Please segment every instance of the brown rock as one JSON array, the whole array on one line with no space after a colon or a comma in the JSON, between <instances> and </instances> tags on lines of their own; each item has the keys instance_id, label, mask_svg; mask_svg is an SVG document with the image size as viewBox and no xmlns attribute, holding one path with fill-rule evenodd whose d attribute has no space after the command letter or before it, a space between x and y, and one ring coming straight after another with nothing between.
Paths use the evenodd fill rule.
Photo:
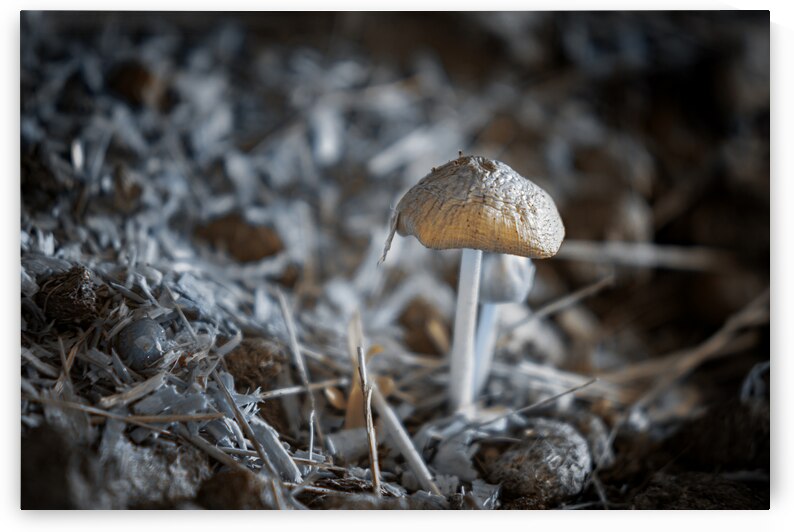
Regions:
<instances>
[{"instance_id":1,"label":"brown rock","mask_svg":"<svg viewBox=\"0 0 794 532\"><path fill-rule=\"evenodd\" d=\"M274 255L284 249L284 245L281 239L273 229L265 226L250 225L240 214L229 214L197 228L194 235L208 242L218 249L224 250L240 262L250 262L260 260L266 257Z\"/></svg>"}]
</instances>

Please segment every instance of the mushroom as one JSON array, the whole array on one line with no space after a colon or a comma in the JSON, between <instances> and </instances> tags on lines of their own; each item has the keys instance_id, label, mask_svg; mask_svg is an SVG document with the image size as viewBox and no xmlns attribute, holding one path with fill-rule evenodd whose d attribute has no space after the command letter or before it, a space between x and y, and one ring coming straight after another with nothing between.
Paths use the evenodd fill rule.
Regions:
<instances>
[{"instance_id":1,"label":"mushroom","mask_svg":"<svg viewBox=\"0 0 794 532\"><path fill-rule=\"evenodd\" d=\"M478 395L486 382L493 357L500 303L512 302L520 303L526 298L533 284L535 269L530 258L518 256L492 253L487 253L483 256L479 297L481 303L475 343L474 396Z\"/></svg>"},{"instance_id":2,"label":"mushroom","mask_svg":"<svg viewBox=\"0 0 794 532\"><path fill-rule=\"evenodd\" d=\"M548 193L501 162L478 156L462 156L434 169L403 196L392 215L390 233L385 244L381 262L385 259L395 232L403 236L413 235L426 247L434 249L462 248L462 253L452 347L450 355L450 380L449 393L450 405L455 412L469 413L473 402L474 378L474 334L480 279L482 252L486 251L536 258L552 257L558 250L564 237L564 228L555 204Z\"/></svg>"}]
</instances>

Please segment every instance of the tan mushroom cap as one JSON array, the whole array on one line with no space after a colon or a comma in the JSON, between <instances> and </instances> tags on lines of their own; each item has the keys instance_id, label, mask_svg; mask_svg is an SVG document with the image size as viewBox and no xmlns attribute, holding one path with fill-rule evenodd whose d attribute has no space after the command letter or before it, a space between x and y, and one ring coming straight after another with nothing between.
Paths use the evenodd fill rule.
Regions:
<instances>
[{"instance_id":1,"label":"tan mushroom cap","mask_svg":"<svg viewBox=\"0 0 794 532\"><path fill-rule=\"evenodd\" d=\"M403 236L413 235L426 247L436 249L469 248L534 258L547 258L557 253L565 234L564 226L552 198L544 190L516 172L506 164L479 156L463 156L432 171L407 192L397 205L391 228Z\"/></svg>"}]
</instances>

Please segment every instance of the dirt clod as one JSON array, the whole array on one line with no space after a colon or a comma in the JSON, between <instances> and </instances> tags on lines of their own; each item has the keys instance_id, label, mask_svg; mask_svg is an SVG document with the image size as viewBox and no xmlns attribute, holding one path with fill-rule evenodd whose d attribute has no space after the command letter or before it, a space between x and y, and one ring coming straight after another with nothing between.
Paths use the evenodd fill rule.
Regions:
<instances>
[{"instance_id":1,"label":"dirt clod","mask_svg":"<svg viewBox=\"0 0 794 532\"><path fill-rule=\"evenodd\" d=\"M435 337L431 328L434 323L446 333L446 338L450 338L450 328L443 315L436 307L422 298L413 298L399 317L399 322L405 329L405 343L413 352L427 354L443 355L439 345L439 339Z\"/></svg>"},{"instance_id":2,"label":"dirt clod","mask_svg":"<svg viewBox=\"0 0 794 532\"><path fill-rule=\"evenodd\" d=\"M217 249L226 251L239 262L253 262L274 255L284 249L284 245L281 239L274 230L266 226L255 225L248 223L240 214L228 214L199 227L194 231L197 237L210 243Z\"/></svg>"},{"instance_id":3,"label":"dirt clod","mask_svg":"<svg viewBox=\"0 0 794 532\"><path fill-rule=\"evenodd\" d=\"M506 451L496 462L490 474L490 483L502 483L506 499L520 499L522 509L542 509L551 508L579 494L584 487L586 479L592 467L587 441L569 424L546 418L532 419L523 442Z\"/></svg>"},{"instance_id":4,"label":"dirt clod","mask_svg":"<svg viewBox=\"0 0 794 532\"><path fill-rule=\"evenodd\" d=\"M76 266L67 271L52 276L44 282L40 291L36 296L37 302L48 318L67 323L86 323L98 318L96 286L93 273L83 266Z\"/></svg>"},{"instance_id":5,"label":"dirt clod","mask_svg":"<svg viewBox=\"0 0 794 532\"><path fill-rule=\"evenodd\" d=\"M263 479L254 472L236 470L221 470L202 484L196 497L196 502L204 508L214 510L249 510L272 509L268 504L264 492L267 488Z\"/></svg>"},{"instance_id":6,"label":"dirt clod","mask_svg":"<svg viewBox=\"0 0 794 532\"><path fill-rule=\"evenodd\" d=\"M233 376L237 390L242 393L247 393L259 389L263 391L271 390L278 387L278 376L286 367L287 359L278 344L262 338L244 338L240 345L228 354L225 358L225 363L228 370ZM261 416L270 424L278 430L285 430L288 425L285 412L280 399L265 401L259 404Z\"/></svg>"},{"instance_id":7,"label":"dirt clod","mask_svg":"<svg viewBox=\"0 0 794 532\"><path fill-rule=\"evenodd\" d=\"M738 508L751 509L769 509L769 495L768 486L762 490L756 490L743 483L729 480L711 474L701 473L684 473L677 475L657 473L643 491L634 497L631 507L639 509L670 510L674 509L705 510L734 509Z\"/></svg>"}]
</instances>

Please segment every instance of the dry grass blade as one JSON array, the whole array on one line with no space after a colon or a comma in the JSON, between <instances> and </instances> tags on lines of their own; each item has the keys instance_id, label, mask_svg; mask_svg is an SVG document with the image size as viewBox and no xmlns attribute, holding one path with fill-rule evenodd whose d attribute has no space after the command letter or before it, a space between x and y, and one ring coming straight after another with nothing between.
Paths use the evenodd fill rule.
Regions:
<instances>
[{"instance_id":1,"label":"dry grass blade","mask_svg":"<svg viewBox=\"0 0 794 532\"><path fill-rule=\"evenodd\" d=\"M646 406L677 381L688 374L701 364L719 354L728 343L732 341L738 331L742 329L767 323L769 319L769 309L767 308L769 300L769 290L767 289L742 309L730 317L721 328L705 341L695 347L679 351L669 355L674 361L671 367L666 370L651 390L646 393L635 403L635 407L641 407Z\"/></svg>"},{"instance_id":2,"label":"dry grass blade","mask_svg":"<svg viewBox=\"0 0 794 532\"><path fill-rule=\"evenodd\" d=\"M505 333L508 333L521 326L529 322L542 319L574 305L585 298L589 297L614 284L615 278L614 273L599 280L572 293L558 299L542 307L530 316L511 324L505 327Z\"/></svg>"},{"instance_id":3,"label":"dry grass blade","mask_svg":"<svg viewBox=\"0 0 794 532\"><path fill-rule=\"evenodd\" d=\"M189 321L186 317L181 307L178 303L175 296L172 291L168 284L164 284L165 289L169 296L177 312L185 326L188 331L195 342L198 342L199 340L192 326Z\"/></svg>"},{"instance_id":4,"label":"dry grass blade","mask_svg":"<svg viewBox=\"0 0 794 532\"><path fill-rule=\"evenodd\" d=\"M329 464L324 462L320 462L303 458L291 457L294 462L308 465L316 469L325 469L338 472L347 472L346 468ZM230 455L238 455L252 457L256 457L259 455L256 451L245 449L241 449L229 447L220 447L219 449Z\"/></svg>"},{"instance_id":5,"label":"dry grass blade","mask_svg":"<svg viewBox=\"0 0 794 532\"><path fill-rule=\"evenodd\" d=\"M406 460L423 489L437 495L443 495L434 481L430 472L421 456L414 446L407 432L377 387L372 387L372 397L373 403L396 447Z\"/></svg>"},{"instance_id":6,"label":"dry grass blade","mask_svg":"<svg viewBox=\"0 0 794 532\"><path fill-rule=\"evenodd\" d=\"M595 383L599 380L594 378L584 383L570 389L532 404L483 421L474 423L469 423L460 430L446 437L450 439L458 435L467 430L474 428L482 427L518 414L526 413L533 410L538 409L550 404L564 396L575 393Z\"/></svg>"},{"instance_id":7,"label":"dry grass blade","mask_svg":"<svg viewBox=\"0 0 794 532\"><path fill-rule=\"evenodd\" d=\"M597 382L592 382L592 377L559 369L552 366L544 365L526 360L516 365L508 365L501 363L494 364L493 370L498 374L508 376L519 373L532 379L532 383L551 390L568 389L588 385L587 388L580 388L581 394L594 398L606 398L612 401L621 401L621 390L611 382L607 382L601 375Z\"/></svg>"},{"instance_id":8,"label":"dry grass blade","mask_svg":"<svg viewBox=\"0 0 794 532\"><path fill-rule=\"evenodd\" d=\"M372 398L372 386L368 381L365 356L363 347L359 346L357 349L358 355L358 368L360 379L360 384L364 394L363 408L366 421L366 427L368 440L369 456L371 468L373 491L377 497L381 497L380 480L380 471L377 452L377 444L371 406Z\"/></svg>"},{"instance_id":9,"label":"dry grass blade","mask_svg":"<svg viewBox=\"0 0 794 532\"><path fill-rule=\"evenodd\" d=\"M643 242L631 242L609 241L604 242L573 240L568 239L564 242L554 259L572 260L649 268L661 268L700 271L720 271L728 269L735 262L730 254L709 248L693 247L662 246Z\"/></svg>"},{"instance_id":10,"label":"dry grass blade","mask_svg":"<svg viewBox=\"0 0 794 532\"><path fill-rule=\"evenodd\" d=\"M222 381L217 371L213 371L214 380L222 391L230 407L234 413L235 417L245 434L250 440L262 462L267 469L269 474L273 476L277 476L276 470L253 431L228 390Z\"/></svg>"},{"instance_id":11,"label":"dry grass blade","mask_svg":"<svg viewBox=\"0 0 794 532\"><path fill-rule=\"evenodd\" d=\"M307 392L315 390L338 386L343 386L349 383L349 379L345 377L340 377L342 378L331 379L324 381L313 383L307 386L303 385L295 386L262 392L257 395L258 400L263 401Z\"/></svg>"},{"instance_id":12,"label":"dry grass blade","mask_svg":"<svg viewBox=\"0 0 794 532\"><path fill-rule=\"evenodd\" d=\"M158 373L158 374L139 384L130 388L124 392L110 396L104 397L99 401L99 405L104 408L111 408L115 406L127 404L153 392L160 388L165 383L165 373Z\"/></svg>"},{"instance_id":13,"label":"dry grass blade","mask_svg":"<svg viewBox=\"0 0 794 532\"><path fill-rule=\"evenodd\" d=\"M217 447L211 444L202 438L198 436L191 435L185 427L181 426L176 430L179 436L194 446L220 463L234 469L248 472L250 470L235 460L230 456Z\"/></svg>"},{"instance_id":14,"label":"dry grass blade","mask_svg":"<svg viewBox=\"0 0 794 532\"><path fill-rule=\"evenodd\" d=\"M146 421L155 422L173 422L174 420L163 419L157 416L127 416L116 414L91 406L67 401L38 397L27 396L22 398L31 401L81 411L86 413L114 419L142 427L161 434L172 435L169 431L150 424ZM217 416L212 418L214 420ZM171 416L165 416L170 418Z\"/></svg>"},{"instance_id":15,"label":"dry grass blade","mask_svg":"<svg viewBox=\"0 0 794 532\"><path fill-rule=\"evenodd\" d=\"M316 431L320 444L324 445L325 438L317 415L316 398L312 389L307 369L302 354L295 329L294 322L285 297L281 290L277 289L276 293L278 298L280 307L287 330L289 338L291 351L303 385L308 391L308 395L310 403L310 416L309 425L310 431ZM312 434L309 439L313 439Z\"/></svg>"},{"instance_id":16,"label":"dry grass blade","mask_svg":"<svg viewBox=\"0 0 794 532\"><path fill-rule=\"evenodd\" d=\"M365 426L365 420L363 403L364 399L360 381L354 378L352 381L346 407L344 429L351 429ZM364 341L362 324L359 311L355 310L347 326L347 343L349 354L353 367L354 375L360 371L357 351L360 345L363 348Z\"/></svg>"},{"instance_id":17,"label":"dry grass blade","mask_svg":"<svg viewBox=\"0 0 794 532\"><path fill-rule=\"evenodd\" d=\"M668 354L634 363L624 368L599 374L599 379L603 380L605 384L612 384L623 387L631 385L637 382L654 379L675 365L688 356L690 349L677 350ZM737 353L749 348L758 343L758 335L752 332L736 335L732 341L713 352L713 356L726 356Z\"/></svg>"},{"instance_id":18,"label":"dry grass blade","mask_svg":"<svg viewBox=\"0 0 794 532\"><path fill-rule=\"evenodd\" d=\"M55 378L59 376L58 370L53 366L41 360L37 357L27 348L23 347L21 353L22 358L28 362L38 371L42 374L48 377Z\"/></svg>"}]
</instances>

